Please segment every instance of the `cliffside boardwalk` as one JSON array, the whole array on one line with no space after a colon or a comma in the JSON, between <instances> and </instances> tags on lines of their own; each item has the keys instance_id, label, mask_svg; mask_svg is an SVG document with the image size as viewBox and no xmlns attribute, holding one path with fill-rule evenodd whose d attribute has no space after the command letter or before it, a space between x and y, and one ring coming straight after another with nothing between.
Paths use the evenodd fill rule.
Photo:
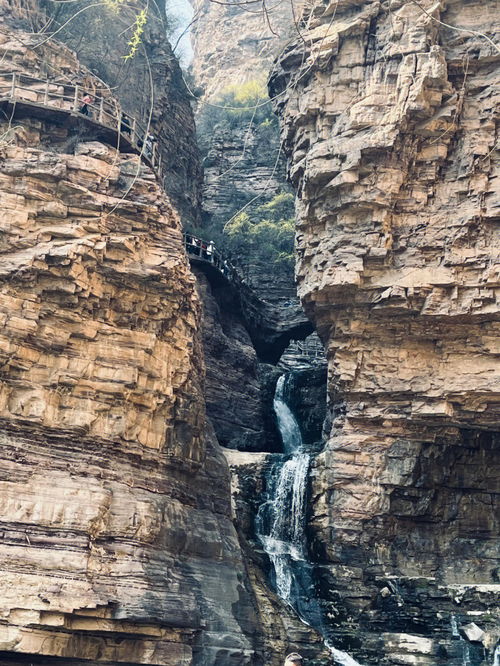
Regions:
<instances>
[{"instance_id":1,"label":"cliffside boardwalk","mask_svg":"<svg viewBox=\"0 0 500 666\"><path fill-rule=\"evenodd\" d=\"M83 121L91 125L97 126L101 135L104 129L107 140L112 142L122 152L136 152L152 168L161 183L162 177L162 164L161 151L156 140L152 140L148 128L131 116L123 112L119 103L110 93L98 95L82 85L69 83L56 79L42 79L16 72L0 72L0 105L11 105L13 118L17 113L29 112L31 116L47 117L47 109L50 113L64 114L73 121ZM84 103L85 96L91 96L91 101ZM79 111L85 105L86 112Z\"/></svg>"}]
</instances>

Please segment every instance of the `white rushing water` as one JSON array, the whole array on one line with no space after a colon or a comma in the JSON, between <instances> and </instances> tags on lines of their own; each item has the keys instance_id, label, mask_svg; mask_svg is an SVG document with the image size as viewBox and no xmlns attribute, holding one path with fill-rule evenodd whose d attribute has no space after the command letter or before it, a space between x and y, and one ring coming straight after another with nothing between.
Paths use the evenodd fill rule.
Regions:
<instances>
[{"instance_id":1,"label":"white rushing water","mask_svg":"<svg viewBox=\"0 0 500 666\"><path fill-rule=\"evenodd\" d=\"M273 566L276 580L276 590L279 596L296 610L301 620L307 625L322 630L313 619L321 616L318 601L314 600L314 608L310 605L299 609L298 605L300 593L296 592L297 582L296 577L302 576L310 565L307 561L305 525L307 486L310 463L310 455L305 451L299 425L294 415L286 403L285 394L287 376L283 375L278 380L273 405L276 414L278 427L282 438L284 452L288 456L277 471L272 496L260 509L258 519L258 534L264 549L268 555ZM335 663L344 666L362 666L348 654L334 647L328 640L325 644L335 659Z\"/></svg>"},{"instance_id":2,"label":"white rushing water","mask_svg":"<svg viewBox=\"0 0 500 666\"><path fill-rule=\"evenodd\" d=\"M492 666L500 666L500 645L499 643L496 647L494 652Z\"/></svg>"},{"instance_id":3,"label":"white rushing water","mask_svg":"<svg viewBox=\"0 0 500 666\"><path fill-rule=\"evenodd\" d=\"M284 399L285 374L278 379L273 406L276 414L285 452L292 455L281 467L278 474L273 498L266 504L267 518L267 528L259 535L263 546L270 558L275 572L277 593L286 601L292 605L292 581L291 560L296 561L305 560L304 546L305 542L304 528L306 495L310 456L303 451L303 444L299 426L293 414Z\"/></svg>"},{"instance_id":4,"label":"white rushing water","mask_svg":"<svg viewBox=\"0 0 500 666\"><path fill-rule=\"evenodd\" d=\"M335 660L335 664L341 664L341 666L362 666L354 658L347 653L338 649L333 646L327 641L325 641L325 644L330 651L333 656Z\"/></svg>"}]
</instances>

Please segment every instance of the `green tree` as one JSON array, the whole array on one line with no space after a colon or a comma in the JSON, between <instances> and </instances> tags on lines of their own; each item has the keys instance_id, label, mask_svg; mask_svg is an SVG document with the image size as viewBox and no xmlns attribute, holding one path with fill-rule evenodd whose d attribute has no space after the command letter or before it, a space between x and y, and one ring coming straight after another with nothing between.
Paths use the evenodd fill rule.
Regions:
<instances>
[{"instance_id":1,"label":"green tree","mask_svg":"<svg viewBox=\"0 0 500 666\"><path fill-rule=\"evenodd\" d=\"M239 263L244 266L252 262L271 264L277 269L288 273L293 271L294 255L293 251L294 237L293 194L288 193L279 193L268 202L249 212L245 211L238 214L227 223L224 229L225 240L224 244L229 251L238 258Z\"/></svg>"}]
</instances>

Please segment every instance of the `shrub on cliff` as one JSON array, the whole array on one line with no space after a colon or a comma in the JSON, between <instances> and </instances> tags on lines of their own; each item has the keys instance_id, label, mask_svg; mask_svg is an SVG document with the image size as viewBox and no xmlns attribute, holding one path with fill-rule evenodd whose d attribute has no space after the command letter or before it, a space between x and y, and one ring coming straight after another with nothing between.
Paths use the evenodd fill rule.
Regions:
<instances>
[{"instance_id":1,"label":"shrub on cliff","mask_svg":"<svg viewBox=\"0 0 500 666\"><path fill-rule=\"evenodd\" d=\"M235 216L224 228L225 244L229 251L238 258L239 263L246 267L250 262L272 264L277 270L285 272L293 272L294 256L293 252L294 234L293 194L282 192L273 197L270 201L249 212L244 211Z\"/></svg>"},{"instance_id":2,"label":"shrub on cliff","mask_svg":"<svg viewBox=\"0 0 500 666\"><path fill-rule=\"evenodd\" d=\"M264 133L273 125L273 129L277 124L268 95L265 81L260 79L253 79L244 83L231 85L227 87L211 102L205 104L198 117L197 126L202 152L208 148L214 129L232 129L247 125L251 122L255 129Z\"/></svg>"}]
</instances>

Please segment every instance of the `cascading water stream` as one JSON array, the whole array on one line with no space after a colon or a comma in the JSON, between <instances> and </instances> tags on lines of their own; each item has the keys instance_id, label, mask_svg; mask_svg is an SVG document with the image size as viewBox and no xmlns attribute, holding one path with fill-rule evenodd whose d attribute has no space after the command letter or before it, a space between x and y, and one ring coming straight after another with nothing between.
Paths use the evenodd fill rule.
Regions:
<instances>
[{"instance_id":1,"label":"cascading water stream","mask_svg":"<svg viewBox=\"0 0 500 666\"><path fill-rule=\"evenodd\" d=\"M287 375L282 375L278 380L273 404L286 458L278 463L271 473L272 481L268 500L260 507L257 518L257 534L273 566L277 593L286 602L293 607L304 623L315 628L325 636L325 644L335 659L335 663L345 666L361 666L358 662L346 653L334 647L326 637L320 606L314 592L311 564L307 561L305 528L307 485L311 456L305 449L299 425L286 401Z\"/></svg>"},{"instance_id":2,"label":"cascading water stream","mask_svg":"<svg viewBox=\"0 0 500 666\"><path fill-rule=\"evenodd\" d=\"M293 573L293 562L305 561L304 545L305 539L304 533L305 505L310 455L303 451L303 444L300 429L294 416L284 399L285 383L285 375L282 375L278 380L273 404L283 442L285 453L291 456L282 464L276 477L273 497L261 507L259 514L259 537L273 565L276 581L277 593L288 603L294 607L292 595Z\"/></svg>"}]
</instances>

